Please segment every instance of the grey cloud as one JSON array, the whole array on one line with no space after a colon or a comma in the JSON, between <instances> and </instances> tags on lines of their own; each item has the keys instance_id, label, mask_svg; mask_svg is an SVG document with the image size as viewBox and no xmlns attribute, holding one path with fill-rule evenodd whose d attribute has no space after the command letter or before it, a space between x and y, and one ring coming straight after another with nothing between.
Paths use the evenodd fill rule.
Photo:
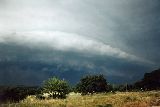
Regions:
<instances>
[{"instance_id":1,"label":"grey cloud","mask_svg":"<svg viewBox=\"0 0 160 107\"><path fill-rule=\"evenodd\" d=\"M25 70L28 75L33 72L33 77L38 78L37 81L48 77L54 74L56 75L70 77L67 73L75 74L77 78L88 73L104 73L105 75L109 75L109 80L113 81L123 79L123 83L128 80L133 81L142 77L144 73L159 67L160 61L160 57L159 53L160 47L160 25L159 27L160 19L159 10L160 4L160 0L123 0L119 1L115 0L103 0L99 1L95 0L87 0L83 1L79 0L69 0L65 1L61 0L41 0L37 1L29 0L0 0L0 62L6 64L13 61L15 67L13 71L17 73L22 70ZM23 65L25 65L29 62L33 63L35 60L37 64L35 64L31 67L25 66L26 70L18 67L15 64L20 61L24 61ZM47 71L39 73L45 77L38 76L34 71L43 71L43 68L37 69L33 68L40 62L46 63L43 66ZM54 66L49 68L55 70L47 70L48 64ZM59 74L55 72L52 74L53 71L64 71ZM4 70L5 72L9 72L12 68L8 65L10 70ZM1 74L5 75L2 68L1 69ZM131 75L128 79L126 75ZM74 76L72 79L77 80ZM54 35L53 34L58 31L60 31ZM78 74L74 73L75 70Z\"/></svg>"},{"instance_id":2,"label":"grey cloud","mask_svg":"<svg viewBox=\"0 0 160 107\"><path fill-rule=\"evenodd\" d=\"M126 60L141 62L146 63L154 64L152 61L146 60L125 52L119 49L113 47L107 44L105 44L102 42L89 38L87 38L83 36L75 34L63 32L57 32L59 31L53 32L45 32L39 31L37 32L19 32L14 34L2 35L0 37L1 42L4 43L14 43L20 45L22 45L35 48L49 48L54 50L67 51L76 51L82 53L86 53L92 55L101 55L115 57Z\"/></svg>"},{"instance_id":3,"label":"grey cloud","mask_svg":"<svg viewBox=\"0 0 160 107\"><path fill-rule=\"evenodd\" d=\"M11 45L5 45L1 47L5 52L3 55L1 52L0 56L3 56L4 60L0 61L1 80L1 84L14 84L39 85L42 81L51 76L56 75L71 81L71 83L75 84L82 76L89 74L104 74L109 80L109 82L113 82L111 77L116 77L122 80L120 81L119 79L119 83L123 83L127 77L129 82L132 82L136 80L134 79L140 79L140 78L146 70L151 69L146 66L133 63L129 63L115 58L100 56L96 56L90 57L84 56L79 53L67 52L57 51L53 52L49 50L44 52L45 51L37 50L33 50L26 47L19 46L15 46ZM16 78L17 75L22 75L21 78ZM58 61L54 58L59 58ZM16 55L16 58L12 57ZM11 50L9 51L7 53L7 50ZM14 75L11 74L14 73ZM49 59L51 60L46 60Z\"/></svg>"}]
</instances>

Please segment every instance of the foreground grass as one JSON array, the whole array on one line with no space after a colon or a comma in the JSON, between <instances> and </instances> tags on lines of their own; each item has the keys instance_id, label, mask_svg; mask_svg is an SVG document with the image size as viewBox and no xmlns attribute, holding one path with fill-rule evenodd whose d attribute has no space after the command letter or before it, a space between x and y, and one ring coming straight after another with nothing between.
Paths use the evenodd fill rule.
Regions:
<instances>
[{"instance_id":1,"label":"foreground grass","mask_svg":"<svg viewBox=\"0 0 160 107\"><path fill-rule=\"evenodd\" d=\"M69 96L65 99L57 99L41 100L35 98L37 97L33 96L29 96L24 100L18 103L9 104L5 104L1 105L0 106L5 107L145 107L160 106L160 91L151 91L149 92L116 92L115 94L113 93L106 93L90 95L80 96L82 95L71 95Z\"/></svg>"}]
</instances>

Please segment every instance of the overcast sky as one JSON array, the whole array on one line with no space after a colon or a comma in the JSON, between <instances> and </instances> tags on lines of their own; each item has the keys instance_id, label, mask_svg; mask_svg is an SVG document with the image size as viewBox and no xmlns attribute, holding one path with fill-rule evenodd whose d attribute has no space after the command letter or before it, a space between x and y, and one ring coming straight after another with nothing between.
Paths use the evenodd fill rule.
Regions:
<instances>
[{"instance_id":1,"label":"overcast sky","mask_svg":"<svg viewBox=\"0 0 160 107\"><path fill-rule=\"evenodd\" d=\"M151 71L160 67L160 56L159 52L160 48L160 0L101 0L100 1L94 0L0 0L0 84L13 84L36 85L45 79L54 75L57 75L70 81L73 83L77 82L83 75L90 74L98 74L96 73L104 74L110 82L116 83L133 82L142 78L144 73ZM20 78L16 78L18 74Z\"/></svg>"}]
</instances>

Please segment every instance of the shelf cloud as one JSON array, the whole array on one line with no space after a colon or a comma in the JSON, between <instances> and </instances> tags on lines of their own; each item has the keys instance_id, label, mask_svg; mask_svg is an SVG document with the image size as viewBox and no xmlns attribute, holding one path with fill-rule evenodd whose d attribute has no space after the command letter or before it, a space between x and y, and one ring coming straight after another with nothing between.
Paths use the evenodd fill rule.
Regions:
<instances>
[{"instance_id":1,"label":"shelf cloud","mask_svg":"<svg viewBox=\"0 0 160 107\"><path fill-rule=\"evenodd\" d=\"M51 76L56 75L61 76L59 77L70 79L74 84L82 76L87 74L102 73L112 82L122 79L121 83L126 81L133 82L142 77L144 73L154 69L159 68L160 62L160 55L158 51L160 50L160 25L159 27L160 20L160 1L158 0L150 1L152 0L123 0L119 1L115 0L103 0L99 1L95 0L66 0L68 1L60 0L41 0L37 1L33 0L0 0L0 84L26 84L29 85L31 81L27 81L29 77L34 84L38 84L43 80ZM24 73L27 76L22 76L23 81L22 83L18 80L14 80L15 75L21 75ZM16 74L12 76L13 71ZM5 78L13 78L10 80ZM71 76L75 74L75 77Z\"/></svg>"},{"instance_id":2,"label":"shelf cloud","mask_svg":"<svg viewBox=\"0 0 160 107\"><path fill-rule=\"evenodd\" d=\"M126 60L142 62L147 63L151 63L153 62L149 61L146 60L125 52L117 48L115 48L102 42L89 38L76 34L61 32L57 31L49 32L44 32L40 31L38 32L18 32L4 35L0 36L0 42L3 43L13 43L19 45L31 47L34 49L35 48L47 48L60 51L67 51L84 53L94 55L104 55L118 58Z\"/></svg>"}]
</instances>

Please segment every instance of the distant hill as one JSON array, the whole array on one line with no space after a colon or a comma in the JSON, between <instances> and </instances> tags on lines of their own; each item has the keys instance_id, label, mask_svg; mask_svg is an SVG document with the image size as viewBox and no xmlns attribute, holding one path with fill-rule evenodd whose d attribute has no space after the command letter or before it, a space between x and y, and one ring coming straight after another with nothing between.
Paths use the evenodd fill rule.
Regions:
<instances>
[{"instance_id":1,"label":"distant hill","mask_svg":"<svg viewBox=\"0 0 160 107\"><path fill-rule=\"evenodd\" d=\"M145 73L143 79L142 80L135 83L135 86L141 88L148 90L160 89L160 69L156 69L158 70L155 70L150 73Z\"/></svg>"}]
</instances>

